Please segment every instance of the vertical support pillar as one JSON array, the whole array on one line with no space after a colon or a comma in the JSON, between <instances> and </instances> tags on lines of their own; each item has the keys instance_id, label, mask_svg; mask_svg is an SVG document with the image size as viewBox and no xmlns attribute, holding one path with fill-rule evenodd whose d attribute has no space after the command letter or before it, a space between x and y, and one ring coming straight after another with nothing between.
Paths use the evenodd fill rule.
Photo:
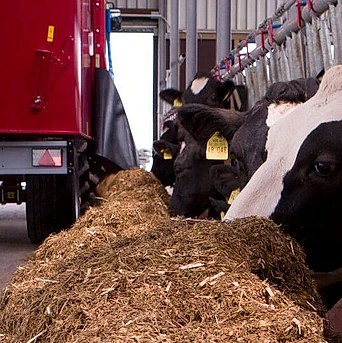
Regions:
<instances>
[{"instance_id":1,"label":"vertical support pillar","mask_svg":"<svg viewBox=\"0 0 342 343\"><path fill-rule=\"evenodd\" d=\"M218 64L223 58L227 56L231 50L231 0L217 0L216 5L216 30L217 34L216 41L216 63Z\"/></svg>"},{"instance_id":2,"label":"vertical support pillar","mask_svg":"<svg viewBox=\"0 0 342 343\"><path fill-rule=\"evenodd\" d=\"M159 0L159 12L162 17L158 21L158 52L159 50L158 59L158 69L157 100L157 115L154 121L154 139L159 139L160 134L160 130L161 114L163 114L164 110L163 102L158 95L159 95L160 91L166 88L166 23L164 19L162 19L166 17L166 0Z\"/></svg>"},{"instance_id":3,"label":"vertical support pillar","mask_svg":"<svg viewBox=\"0 0 342 343\"><path fill-rule=\"evenodd\" d=\"M179 67L178 63L179 49L179 5L178 0L169 1L171 6L170 23L171 26L170 31L170 87L173 88L179 89Z\"/></svg>"},{"instance_id":4,"label":"vertical support pillar","mask_svg":"<svg viewBox=\"0 0 342 343\"><path fill-rule=\"evenodd\" d=\"M189 85L192 80L197 72L198 64L198 53L197 30L197 0L187 0L186 3L186 63L186 85Z\"/></svg>"}]
</instances>

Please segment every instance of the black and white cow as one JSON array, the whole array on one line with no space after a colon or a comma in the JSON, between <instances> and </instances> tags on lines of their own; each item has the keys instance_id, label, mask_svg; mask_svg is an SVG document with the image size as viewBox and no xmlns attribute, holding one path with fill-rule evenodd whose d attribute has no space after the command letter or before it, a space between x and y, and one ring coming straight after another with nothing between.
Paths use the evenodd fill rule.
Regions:
<instances>
[{"instance_id":1,"label":"black and white cow","mask_svg":"<svg viewBox=\"0 0 342 343\"><path fill-rule=\"evenodd\" d=\"M179 214L191 216L197 215L209 201L214 207L222 208L218 211L226 210L228 205L223 202L231 193L234 189L243 187L254 172L263 162L265 158L265 147L267 132L270 126L309 98L317 91L319 82L314 78L275 83L268 90L264 98L255 104L251 110L243 114L239 114L239 121L232 115L231 111L216 109L201 105L189 105L179 109L178 118L181 125L191 134L198 146L195 150L192 144L178 156L175 161L176 181L173 195L171 199L170 207L177 210ZM221 161L208 161L205 157L205 149L208 139L218 130L230 143L230 157L227 165ZM216 197L218 193L222 193L220 197Z\"/></svg>"},{"instance_id":2,"label":"black and white cow","mask_svg":"<svg viewBox=\"0 0 342 343\"><path fill-rule=\"evenodd\" d=\"M283 227L284 231L294 237L303 247L306 253L308 266L315 272L330 272L342 267L342 222L341 218L342 198L342 66L335 66L328 70L324 76L318 91L311 99L277 122L269 129L265 145L266 151L264 163L256 170L247 184L227 212L225 220L256 215L270 218ZM342 295L342 281L324 288L323 293L327 306L331 307Z\"/></svg>"},{"instance_id":3,"label":"black and white cow","mask_svg":"<svg viewBox=\"0 0 342 343\"><path fill-rule=\"evenodd\" d=\"M183 104L198 103L205 104L211 107L220 108L227 106L227 102L230 97L236 88L234 83L229 80L223 82L219 81L209 72L198 72L188 87L184 92L176 89L170 88L161 91L159 95L163 100L175 107L169 111L170 115L167 116L167 120L163 123L163 132L159 140L153 141L153 162L151 171L161 182L165 186L172 186L175 180L175 176L173 168L173 163L181 145L181 137L177 138L177 134L178 130L176 121L173 121L177 115L177 108Z\"/></svg>"}]
</instances>

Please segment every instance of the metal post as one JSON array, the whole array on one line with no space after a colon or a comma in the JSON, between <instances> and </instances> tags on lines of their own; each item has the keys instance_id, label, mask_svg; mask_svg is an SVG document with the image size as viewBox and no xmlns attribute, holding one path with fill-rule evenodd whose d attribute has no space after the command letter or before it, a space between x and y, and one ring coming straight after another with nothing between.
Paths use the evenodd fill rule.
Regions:
<instances>
[{"instance_id":1,"label":"metal post","mask_svg":"<svg viewBox=\"0 0 342 343\"><path fill-rule=\"evenodd\" d=\"M186 85L189 85L193 79L197 71L197 67L198 61L197 62L198 55L197 32L197 0L187 0L186 3L186 63Z\"/></svg>"},{"instance_id":2,"label":"metal post","mask_svg":"<svg viewBox=\"0 0 342 343\"><path fill-rule=\"evenodd\" d=\"M260 94L257 79L256 67L252 66L250 68L250 79L252 88L250 89L253 89L253 93L251 95L251 101L252 107L260 98Z\"/></svg>"},{"instance_id":3,"label":"metal post","mask_svg":"<svg viewBox=\"0 0 342 343\"><path fill-rule=\"evenodd\" d=\"M276 50L275 49L271 49L273 50L270 50L269 68L270 76L270 82L271 84L277 82L278 82L279 78L278 73L277 54Z\"/></svg>"},{"instance_id":4,"label":"metal post","mask_svg":"<svg viewBox=\"0 0 342 343\"><path fill-rule=\"evenodd\" d=\"M216 30L217 34L216 41L216 63L219 63L222 59L228 55L231 49L231 0L217 0L216 7Z\"/></svg>"},{"instance_id":5,"label":"metal post","mask_svg":"<svg viewBox=\"0 0 342 343\"><path fill-rule=\"evenodd\" d=\"M178 0L169 1L171 6L170 21L170 66L170 87L173 88L179 89L179 66L178 62L179 50L179 18L178 9L179 7Z\"/></svg>"},{"instance_id":6,"label":"metal post","mask_svg":"<svg viewBox=\"0 0 342 343\"><path fill-rule=\"evenodd\" d=\"M329 7L330 11L331 24L332 28L332 34L334 49L334 63L335 65L340 64L342 63L342 54L341 33L341 22L339 21L337 9L334 5L330 5Z\"/></svg>"},{"instance_id":7,"label":"metal post","mask_svg":"<svg viewBox=\"0 0 342 343\"><path fill-rule=\"evenodd\" d=\"M304 58L303 53L303 49L302 34L301 33L293 34L295 33L291 34L296 37L294 37L295 41L294 44L294 48L296 56L297 64L299 66L298 71L297 77L299 78L303 78L305 77Z\"/></svg>"},{"instance_id":8,"label":"metal post","mask_svg":"<svg viewBox=\"0 0 342 343\"><path fill-rule=\"evenodd\" d=\"M313 18L312 22L313 26L312 25L313 31L313 37L314 57L314 67L315 65L314 72L314 78L322 69L323 71L324 66L322 54L322 50L317 21L320 20L317 18Z\"/></svg>"},{"instance_id":9,"label":"metal post","mask_svg":"<svg viewBox=\"0 0 342 343\"><path fill-rule=\"evenodd\" d=\"M254 91L251 73L251 66L250 66L245 69L246 75L246 79L245 77L246 82L246 86L248 90L248 109L250 109L255 103Z\"/></svg>"},{"instance_id":10,"label":"metal post","mask_svg":"<svg viewBox=\"0 0 342 343\"><path fill-rule=\"evenodd\" d=\"M302 58L301 57L302 50L300 46L300 42L298 39L298 35L301 33L291 33L291 38L290 38L286 41L288 54L288 57L290 65L289 66L291 79L295 79L303 77L304 73L303 72Z\"/></svg>"},{"instance_id":11,"label":"metal post","mask_svg":"<svg viewBox=\"0 0 342 343\"><path fill-rule=\"evenodd\" d=\"M162 90L166 88L166 22L161 17L158 21L158 52L159 50L158 59L158 84L157 95ZM160 126L161 116L164 110L163 102L158 95L157 106L157 116L156 120L154 133L155 139L159 139L160 132L159 128ZM165 18L166 14L166 0L159 0L159 12L161 16Z\"/></svg>"},{"instance_id":12,"label":"metal post","mask_svg":"<svg viewBox=\"0 0 342 343\"><path fill-rule=\"evenodd\" d=\"M307 55L308 63L307 67L307 71L308 73L307 77L311 77L315 75L315 68L314 53L313 34L314 36L313 29L313 25L307 22L306 27L306 37Z\"/></svg>"},{"instance_id":13,"label":"metal post","mask_svg":"<svg viewBox=\"0 0 342 343\"><path fill-rule=\"evenodd\" d=\"M330 31L328 25L328 16L324 13L317 21L320 40L322 48L322 53L324 68L325 71L329 69L333 64L333 58L331 50L331 46Z\"/></svg>"}]
</instances>

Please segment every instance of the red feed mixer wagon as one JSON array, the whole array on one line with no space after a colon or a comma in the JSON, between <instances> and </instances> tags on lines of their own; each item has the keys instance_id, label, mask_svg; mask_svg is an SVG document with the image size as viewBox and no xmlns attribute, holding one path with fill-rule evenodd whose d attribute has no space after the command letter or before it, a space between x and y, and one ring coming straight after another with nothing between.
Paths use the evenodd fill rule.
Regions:
<instances>
[{"instance_id":1,"label":"red feed mixer wagon","mask_svg":"<svg viewBox=\"0 0 342 343\"><path fill-rule=\"evenodd\" d=\"M32 243L40 243L50 234L65 229L72 224L92 201L96 184L103 177L115 171L138 166L138 156L127 118L112 77L107 69L106 44L111 27L109 3L103 0L61 0L54 2L47 0L22 0L17 2L5 1L0 4L0 30L5 33L2 38L3 49L0 58L0 67L3 83L0 98L0 204L26 202L26 211L28 235Z\"/></svg>"}]
</instances>

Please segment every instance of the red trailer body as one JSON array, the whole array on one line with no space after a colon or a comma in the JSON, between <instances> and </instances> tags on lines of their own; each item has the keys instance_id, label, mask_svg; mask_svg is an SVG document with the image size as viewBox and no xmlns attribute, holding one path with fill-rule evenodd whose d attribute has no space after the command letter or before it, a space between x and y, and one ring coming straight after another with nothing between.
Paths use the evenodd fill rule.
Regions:
<instances>
[{"instance_id":1,"label":"red trailer body","mask_svg":"<svg viewBox=\"0 0 342 343\"><path fill-rule=\"evenodd\" d=\"M124 110L113 81L106 69L106 39L109 9L105 0L61 0L54 2L47 0L21 0L16 2L4 1L0 3L0 31L7 34L2 37L3 52L0 56L0 72L3 82L0 98L0 204L26 202L26 211L28 234L33 243L39 243L51 233L60 231L71 225L91 202L96 184L101 178L117 170L138 166L136 150Z\"/></svg>"},{"instance_id":2,"label":"red trailer body","mask_svg":"<svg viewBox=\"0 0 342 343\"><path fill-rule=\"evenodd\" d=\"M18 2L8 1L1 3L1 26L7 28L8 35L3 35L2 40L4 51L1 58L0 68L2 77L6 82L6 88L1 97L1 110L0 133L36 134L56 134L75 135L79 134L91 136L90 128L91 108L91 89L93 44L92 36L93 34L91 18L92 5L90 0L75 1L69 0L61 0L54 2L43 0L23 0Z\"/></svg>"}]
</instances>

